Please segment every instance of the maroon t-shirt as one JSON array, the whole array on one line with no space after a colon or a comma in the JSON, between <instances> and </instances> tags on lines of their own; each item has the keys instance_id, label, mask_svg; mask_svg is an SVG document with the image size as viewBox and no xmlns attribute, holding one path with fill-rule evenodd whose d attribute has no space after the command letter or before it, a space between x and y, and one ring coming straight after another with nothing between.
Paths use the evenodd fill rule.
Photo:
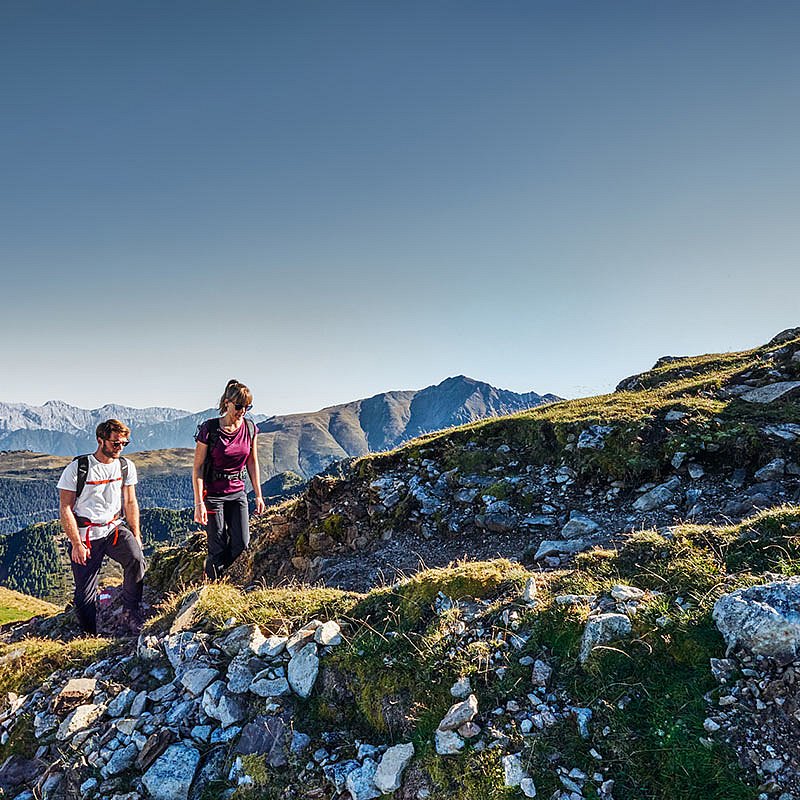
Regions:
<instances>
[{"instance_id":1,"label":"maroon t-shirt","mask_svg":"<svg viewBox=\"0 0 800 800\"><path fill-rule=\"evenodd\" d=\"M244 420L238 430L230 433L224 431L220 425L217 441L211 451L211 458L214 472L234 473L233 475L221 477L214 477L207 482L206 490L209 495L216 496L231 494L245 490L245 481L237 475L245 466L252 447L252 440L247 421ZM201 424L196 435L195 440L207 445L209 438L209 420Z\"/></svg>"}]
</instances>

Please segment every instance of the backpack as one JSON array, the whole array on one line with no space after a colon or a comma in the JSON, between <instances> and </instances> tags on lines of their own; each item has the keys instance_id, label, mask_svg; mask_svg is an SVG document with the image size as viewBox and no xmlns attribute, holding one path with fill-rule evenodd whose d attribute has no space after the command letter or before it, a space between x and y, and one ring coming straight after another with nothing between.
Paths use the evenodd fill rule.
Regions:
<instances>
[{"instance_id":1,"label":"backpack","mask_svg":"<svg viewBox=\"0 0 800 800\"><path fill-rule=\"evenodd\" d=\"M220 419L216 417L206 421L208 433L207 449L202 474L204 485L204 491L207 491L207 487L214 476L214 468L212 458L212 450L216 445L220 437L221 432L220 427ZM254 441L257 433L256 426L252 420L245 418L244 422L247 426L251 441ZM198 433L200 428L202 426L198 426Z\"/></svg>"},{"instance_id":2,"label":"backpack","mask_svg":"<svg viewBox=\"0 0 800 800\"><path fill-rule=\"evenodd\" d=\"M76 456L73 461L78 461L76 495L76 501L84 489L87 480L89 467L89 454ZM121 468L122 486L124 487L128 477L128 461L121 455L119 459ZM124 492L123 495L122 505L118 516L123 517L124 513Z\"/></svg>"}]
</instances>

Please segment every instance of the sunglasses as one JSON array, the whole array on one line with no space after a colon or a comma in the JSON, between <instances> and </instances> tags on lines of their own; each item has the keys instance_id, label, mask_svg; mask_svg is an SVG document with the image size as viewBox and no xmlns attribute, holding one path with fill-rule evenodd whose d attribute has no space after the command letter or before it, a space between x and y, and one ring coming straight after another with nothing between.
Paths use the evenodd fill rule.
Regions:
<instances>
[{"instance_id":1,"label":"sunglasses","mask_svg":"<svg viewBox=\"0 0 800 800\"><path fill-rule=\"evenodd\" d=\"M252 404L242 404L234 403L234 408L238 411L244 410L249 411L253 408Z\"/></svg>"},{"instance_id":2,"label":"sunglasses","mask_svg":"<svg viewBox=\"0 0 800 800\"><path fill-rule=\"evenodd\" d=\"M109 445L115 448L123 448L127 446L131 443L130 440L105 440Z\"/></svg>"}]
</instances>

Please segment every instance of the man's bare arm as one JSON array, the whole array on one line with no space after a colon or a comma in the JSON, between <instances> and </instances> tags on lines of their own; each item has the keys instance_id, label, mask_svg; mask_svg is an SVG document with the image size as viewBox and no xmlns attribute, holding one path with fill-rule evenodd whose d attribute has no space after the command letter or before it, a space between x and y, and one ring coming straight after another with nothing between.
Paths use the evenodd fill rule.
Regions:
<instances>
[{"instance_id":1,"label":"man's bare arm","mask_svg":"<svg viewBox=\"0 0 800 800\"><path fill-rule=\"evenodd\" d=\"M73 509L76 498L76 492L70 490L60 489L60 519L62 528L72 545L72 560L80 564L85 564L89 551L84 542L81 541L79 529Z\"/></svg>"}]
</instances>

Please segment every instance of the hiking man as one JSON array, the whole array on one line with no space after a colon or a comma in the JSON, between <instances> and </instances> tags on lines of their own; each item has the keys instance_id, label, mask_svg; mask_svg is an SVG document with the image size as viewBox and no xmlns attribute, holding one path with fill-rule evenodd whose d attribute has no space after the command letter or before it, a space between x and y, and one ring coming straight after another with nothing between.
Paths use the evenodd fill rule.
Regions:
<instances>
[{"instance_id":1,"label":"hiking man","mask_svg":"<svg viewBox=\"0 0 800 800\"><path fill-rule=\"evenodd\" d=\"M97 596L99 575L103 559L107 555L122 566L124 575L122 592L123 624L133 632L138 632L142 624L141 604L145 567L139 523L139 508L135 492L137 474L133 462L121 457L121 450L129 443L130 429L117 419L109 419L96 427L97 448L94 454L76 457L64 470L57 485L60 492L60 518L63 529L69 540L72 570L75 582L74 606L81 629L87 634L96 635Z\"/></svg>"}]
</instances>

